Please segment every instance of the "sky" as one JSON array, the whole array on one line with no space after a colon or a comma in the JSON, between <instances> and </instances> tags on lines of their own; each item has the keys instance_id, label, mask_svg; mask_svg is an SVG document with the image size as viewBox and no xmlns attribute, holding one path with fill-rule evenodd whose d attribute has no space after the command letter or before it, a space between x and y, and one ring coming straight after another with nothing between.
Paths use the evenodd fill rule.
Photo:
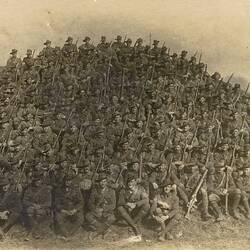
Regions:
<instances>
[{"instance_id":1,"label":"sky","mask_svg":"<svg viewBox=\"0 0 250 250\"><path fill-rule=\"evenodd\" d=\"M179 52L184 49L188 50L190 56L197 52L202 54L202 60L207 63L209 72L220 71L225 78L235 72L233 81L245 84L250 80L250 34L249 30L250 24L250 0L244 0L137 0L45 0L41 1L27 0L0 0L0 51L1 55L0 64L4 65L12 48L18 49L19 55L23 57L27 48L41 50L44 41L48 39L52 40L54 45L62 46L67 36L72 36L81 43L84 36L90 36L94 42L98 41L101 35L106 35L110 41L118 34L134 39L141 36L148 44L150 32L153 39L161 40L161 45L165 40L165 45L171 48L171 52Z\"/></svg>"}]
</instances>

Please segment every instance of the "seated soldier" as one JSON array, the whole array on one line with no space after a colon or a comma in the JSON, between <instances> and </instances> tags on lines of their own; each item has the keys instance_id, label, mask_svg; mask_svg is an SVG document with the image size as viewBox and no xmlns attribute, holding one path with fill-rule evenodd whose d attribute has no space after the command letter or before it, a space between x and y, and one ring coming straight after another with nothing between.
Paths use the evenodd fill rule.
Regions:
<instances>
[{"instance_id":1,"label":"seated soldier","mask_svg":"<svg viewBox=\"0 0 250 250\"><path fill-rule=\"evenodd\" d=\"M178 221L180 217L179 208L179 200L176 194L176 186L175 184L173 185L167 185L163 186L161 193L156 196L153 201L150 211L151 216L160 224L159 240L164 241L167 233L167 235L168 239L172 239L173 237L170 233L170 231L173 227Z\"/></svg>"},{"instance_id":2,"label":"seated soldier","mask_svg":"<svg viewBox=\"0 0 250 250\"><path fill-rule=\"evenodd\" d=\"M10 188L10 184L8 179L4 178L3 177L0 181L0 187L1 189L0 194L1 198L0 207L0 219L2 223L1 222L0 235L2 236L9 231L9 229L17 223L20 218L22 208L21 203L20 193L12 190Z\"/></svg>"},{"instance_id":3,"label":"seated soldier","mask_svg":"<svg viewBox=\"0 0 250 250\"><path fill-rule=\"evenodd\" d=\"M52 221L51 220L51 187L47 185L42 182L43 177L42 173L36 172L32 178L31 183L25 188L23 198L23 213L25 226L27 227L28 232L28 236L30 235L37 239L44 236L48 231Z\"/></svg>"},{"instance_id":4,"label":"seated soldier","mask_svg":"<svg viewBox=\"0 0 250 250\"><path fill-rule=\"evenodd\" d=\"M94 232L89 235L89 238L92 239L98 235L105 235L112 224L115 221L114 212L116 205L116 198L114 189L110 188L108 184L106 175L100 175L98 179L96 180L97 184L92 190L90 196L88 203L89 212L86 215L86 220L90 225Z\"/></svg>"},{"instance_id":5,"label":"seated soldier","mask_svg":"<svg viewBox=\"0 0 250 250\"><path fill-rule=\"evenodd\" d=\"M241 191L242 193L242 197L241 201L243 206L245 210L245 214L246 218L250 219L250 208L249 204L250 196L250 166L248 165L244 165L232 174L236 185Z\"/></svg>"},{"instance_id":6,"label":"seated soldier","mask_svg":"<svg viewBox=\"0 0 250 250\"><path fill-rule=\"evenodd\" d=\"M141 233L138 227L138 223L140 222L142 218L146 216L148 212L150 207L149 204L149 199L147 194L144 188L138 185L137 180L136 178L132 177L130 178L132 179L128 179L126 187L121 190L118 197L117 207L119 215L131 226L136 236L140 236L142 234Z\"/></svg>"},{"instance_id":7,"label":"seated soldier","mask_svg":"<svg viewBox=\"0 0 250 250\"><path fill-rule=\"evenodd\" d=\"M237 209L239 205L242 195L242 193L240 189L236 187L235 183L232 177L231 172L232 171L229 166L225 165L225 161L222 161L215 164L215 172L210 174L210 176L208 176L208 187L209 201L217 216L217 221L219 221L223 220L223 217L221 209L219 206L219 202L224 201L227 195L231 198L232 202L232 214L234 218L238 219L240 218ZM228 189L226 186L228 181ZM225 209L226 211L226 207L225 205Z\"/></svg>"},{"instance_id":8,"label":"seated soldier","mask_svg":"<svg viewBox=\"0 0 250 250\"><path fill-rule=\"evenodd\" d=\"M83 221L83 201L81 191L78 184L73 182L72 176L67 176L64 180L63 185L56 188L55 193L55 202L54 200L55 207L54 209L55 213L55 226L56 230L62 237L64 239L75 234L79 230L82 225Z\"/></svg>"}]
</instances>

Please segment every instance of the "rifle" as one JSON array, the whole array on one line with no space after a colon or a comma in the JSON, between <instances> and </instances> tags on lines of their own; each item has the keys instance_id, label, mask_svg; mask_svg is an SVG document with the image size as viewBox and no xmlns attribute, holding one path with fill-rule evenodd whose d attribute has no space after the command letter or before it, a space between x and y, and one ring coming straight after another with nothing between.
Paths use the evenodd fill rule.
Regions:
<instances>
[{"instance_id":1,"label":"rifle","mask_svg":"<svg viewBox=\"0 0 250 250\"><path fill-rule=\"evenodd\" d=\"M234 75L234 73L232 73L228 79L227 84L229 84Z\"/></svg>"},{"instance_id":2,"label":"rifle","mask_svg":"<svg viewBox=\"0 0 250 250\"><path fill-rule=\"evenodd\" d=\"M105 145L103 148L103 152L101 157L98 162L97 166L94 171L92 175L91 180L93 182L95 176L98 171L98 170L101 164L102 166L103 164L103 163L105 156Z\"/></svg>"},{"instance_id":3,"label":"rifle","mask_svg":"<svg viewBox=\"0 0 250 250\"><path fill-rule=\"evenodd\" d=\"M125 76L125 70L126 69L122 68L122 79L121 83L120 90L119 98L121 99L123 95L124 80Z\"/></svg>"},{"instance_id":4,"label":"rifle","mask_svg":"<svg viewBox=\"0 0 250 250\"><path fill-rule=\"evenodd\" d=\"M248 90L250 85L250 83L248 83L248 85L245 91L244 95L247 95Z\"/></svg>"},{"instance_id":5,"label":"rifle","mask_svg":"<svg viewBox=\"0 0 250 250\"><path fill-rule=\"evenodd\" d=\"M226 167L226 180L225 187L226 191L225 200L225 215L228 215L228 201L229 195L228 191L229 183L229 169L230 168ZM231 158L230 167L231 169L233 166L235 158L235 154L237 143L237 141L235 141L235 142Z\"/></svg>"},{"instance_id":6,"label":"rifle","mask_svg":"<svg viewBox=\"0 0 250 250\"><path fill-rule=\"evenodd\" d=\"M209 169L206 169L199 181L198 185L197 185L193 194L192 193L192 197L188 204L188 208L187 212L185 216L185 218L189 220L190 218L190 214L191 210L195 204L197 200L197 195L206 177L208 170Z\"/></svg>"},{"instance_id":7,"label":"rifle","mask_svg":"<svg viewBox=\"0 0 250 250\"><path fill-rule=\"evenodd\" d=\"M140 160L139 171L139 178L141 181L142 177L142 168L143 160L143 156L141 152L140 156Z\"/></svg>"},{"instance_id":8,"label":"rifle","mask_svg":"<svg viewBox=\"0 0 250 250\"><path fill-rule=\"evenodd\" d=\"M63 129L67 127L73 113L74 109L72 109L70 114L69 115L65 125L63 128L61 128L59 132L55 142L53 146L53 148L54 150L56 146L60 136L63 130Z\"/></svg>"},{"instance_id":9,"label":"rifle","mask_svg":"<svg viewBox=\"0 0 250 250\"><path fill-rule=\"evenodd\" d=\"M135 156L137 152L139 148L139 147L141 144L143 140L147 130L149 123L151 112L149 111L148 115L147 120L144 131L144 134L138 144L136 149L134 153Z\"/></svg>"},{"instance_id":10,"label":"rifle","mask_svg":"<svg viewBox=\"0 0 250 250\"><path fill-rule=\"evenodd\" d=\"M217 92L219 88L223 81L223 79L222 77L215 89L215 94Z\"/></svg>"},{"instance_id":11,"label":"rifle","mask_svg":"<svg viewBox=\"0 0 250 250\"><path fill-rule=\"evenodd\" d=\"M149 46L151 50L152 38L152 34L150 32L149 37Z\"/></svg>"},{"instance_id":12,"label":"rifle","mask_svg":"<svg viewBox=\"0 0 250 250\"><path fill-rule=\"evenodd\" d=\"M199 65L201 63L202 53L202 51L199 58Z\"/></svg>"},{"instance_id":13,"label":"rifle","mask_svg":"<svg viewBox=\"0 0 250 250\"><path fill-rule=\"evenodd\" d=\"M172 126L168 132L168 136L167 136L165 141L163 150L161 154L160 155L160 161L164 155L164 154L166 150L166 148L171 138L173 127L172 129Z\"/></svg>"},{"instance_id":14,"label":"rifle","mask_svg":"<svg viewBox=\"0 0 250 250\"><path fill-rule=\"evenodd\" d=\"M199 181L199 182L194 191L191 197L191 199L188 203L187 208L188 206L187 214L186 212L185 218L189 220L190 218L190 213L195 204L197 200L197 195L207 175L208 171L207 166L209 159L210 154L211 138L211 134L210 134L208 146L206 157L205 166L206 169Z\"/></svg>"},{"instance_id":15,"label":"rifle","mask_svg":"<svg viewBox=\"0 0 250 250\"><path fill-rule=\"evenodd\" d=\"M20 184L24 171L26 167L27 159L27 153L29 146L29 144L25 149L24 155L22 161L24 160L24 164L19 176L18 180L15 187L16 191L18 189L18 185Z\"/></svg>"}]
</instances>

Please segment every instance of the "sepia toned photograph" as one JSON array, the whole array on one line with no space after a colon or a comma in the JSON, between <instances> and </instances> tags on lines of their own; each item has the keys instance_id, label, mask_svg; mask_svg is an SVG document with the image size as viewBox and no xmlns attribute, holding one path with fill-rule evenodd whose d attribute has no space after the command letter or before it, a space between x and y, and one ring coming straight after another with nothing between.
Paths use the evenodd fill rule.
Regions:
<instances>
[{"instance_id":1,"label":"sepia toned photograph","mask_svg":"<svg viewBox=\"0 0 250 250\"><path fill-rule=\"evenodd\" d=\"M148 250L250 250L250 27L250 0L244 0L59 0L0 0L0 210L0 249L33 249Z\"/></svg>"}]
</instances>

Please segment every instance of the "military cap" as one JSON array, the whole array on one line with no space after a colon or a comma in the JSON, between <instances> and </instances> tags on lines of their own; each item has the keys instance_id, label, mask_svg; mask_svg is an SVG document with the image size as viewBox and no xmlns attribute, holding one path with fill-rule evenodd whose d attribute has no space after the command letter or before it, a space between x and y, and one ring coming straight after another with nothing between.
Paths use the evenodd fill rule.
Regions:
<instances>
[{"instance_id":1,"label":"military cap","mask_svg":"<svg viewBox=\"0 0 250 250\"><path fill-rule=\"evenodd\" d=\"M69 36L66 41L66 42L73 41L73 38Z\"/></svg>"},{"instance_id":2,"label":"military cap","mask_svg":"<svg viewBox=\"0 0 250 250\"><path fill-rule=\"evenodd\" d=\"M98 127L95 132L95 134L100 134L105 132L105 128L103 127Z\"/></svg>"},{"instance_id":3,"label":"military cap","mask_svg":"<svg viewBox=\"0 0 250 250\"><path fill-rule=\"evenodd\" d=\"M101 36L101 40L105 40L106 38L106 36Z\"/></svg>"},{"instance_id":4,"label":"military cap","mask_svg":"<svg viewBox=\"0 0 250 250\"><path fill-rule=\"evenodd\" d=\"M15 49L11 49L13 50L9 53L12 54L16 54L18 51Z\"/></svg>"},{"instance_id":5,"label":"military cap","mask_svg":"<svg viewBox=\"0 0 250 250\"><path fill-rule=\"evenodd\" d=\"M177 57L178 56L177 53L173 53L171 57Z\"/></svg>"},{"instance_id":6,"label":"military cap","mask_svg":"<svg viewBox=\"0 0 250 250\"><path fill-rule=\"evenodd\" d=\"M143 39L142 38L138 38L137 41L138 42L143 42Z\"/></svg>"},{"instance_id":7,"label":"military cap","mask_svg":"<svg viewBox=\"0 0 250 250\"><path fill-rule=\"evenodd\" d=\"M159 43L159 41L158 40L154 40L153 43L153 45L158 45Z\"/></svg>"},{"instance_id":8,"label":"military cap","mask_svg":"<svg viewBox=\"0 0 250 250\"><path fill-rule=\"evenodd\" d=\"M117 40L122 40L122 36L118 35L116 39Z\"/></svg>"},{"instance_id":9,"label":"military cap","mask_svg":"<svg viewBox=\"0 0 250 250\"><path fill-rule=\"evenodd\" d=\"M225 167L225 162L226 161L222 160L218 162L215 162L215 163L214 167L217 168L221 168Z\"/></svg>"},{"instance_id":10,"label":"military cap","mask_svg":"<svg viewBox=\"0 0 250 250\"><path fill-rule=\"evenodd\" d=\"M89 38L91 37L86 36L83 41L84 42L92 40Z\"/></svg>"},{"instance_id":11,"label":"military cap","mask_svg":"<svg viewBox=\"0 0 250 250\"><path fill-rule=\"evenodd\" d=\"M122 145L123 145L129 142L126 138L122 138L124 139L120 140L119 144Z\"/></svg>"},{"instance_id":12,"label":"military cap","mask_svg":"<svg viewBox=\"0 0 250 250\"><path fill-rule=\"evenodd\" d=\"M119 116L121 116L121 113L117 111L116 110L113 114L113 118Z\"/></svg>"},{"instance_id":13,"label":"military cap","mask_svg":"<svg viewBox=\"0 0 250 250\"><path fill-rule=\"evenodd\" d=\"M147 146L145 145L151 145L153 143L153 139L150 137L145 137L143 140L143 145Z\"/></svg>"},{"instance_id":14,"label":"military cap","mask_svg":"<svg viewBox=\"0 0 250 250\"><path fill-rule=\"evenodd\" d=\"M46 40L44 44L44 45L51 44L51 41L50 40Z\"/></svg>"},{"instance_id":15,"label":"military cap","mask_svg":"<svg viewBox=\"0 0 250 250\"><path fill-rule=\"evenodd\" d=\"M9 180L6 178L2 177L1 179L0 177L0 186L5 186L9 184Z\"/></svg>"},{"instance_id":16,"label":"military cap","mask_svg":"<svg viewBox=\"0 0 250 250\"><path fill-rule=\"evenodd\" d=\"M180 53L183 55L186 55L188 52L184 50Z\"/></svg>"},{"instance_id":17,"label":"military cap","mask_svg":"<svg viewBox=\"0 0 250 250\"><path fill-rule=\"evenodd\" d=\"M237 89L241 87L242 86L238 83L236 83L235 82L234 89Z\"/></svg>"},{"instance_id":18,"label":"military cap","mask_svg":"<svg viewBox=\"0 0 250 250\"><path fill-rule=\"evenodd\" d=\"M129 37L126 41L126 43L132 43L132 41Z\"/></svg>"},{"instance_id":19,"label":"military cap","mask_svg":"<svg viewBox=\"0 0 250 250\"><path fill-rule=\"evenodd\" d=\"M106 180L107 179L107 175L105 173L101 173L100 175L99 173L98 179L97 177L96 182L98 182L98 183L102 181L102 180Z\"/></svg>"}]
</instances>

